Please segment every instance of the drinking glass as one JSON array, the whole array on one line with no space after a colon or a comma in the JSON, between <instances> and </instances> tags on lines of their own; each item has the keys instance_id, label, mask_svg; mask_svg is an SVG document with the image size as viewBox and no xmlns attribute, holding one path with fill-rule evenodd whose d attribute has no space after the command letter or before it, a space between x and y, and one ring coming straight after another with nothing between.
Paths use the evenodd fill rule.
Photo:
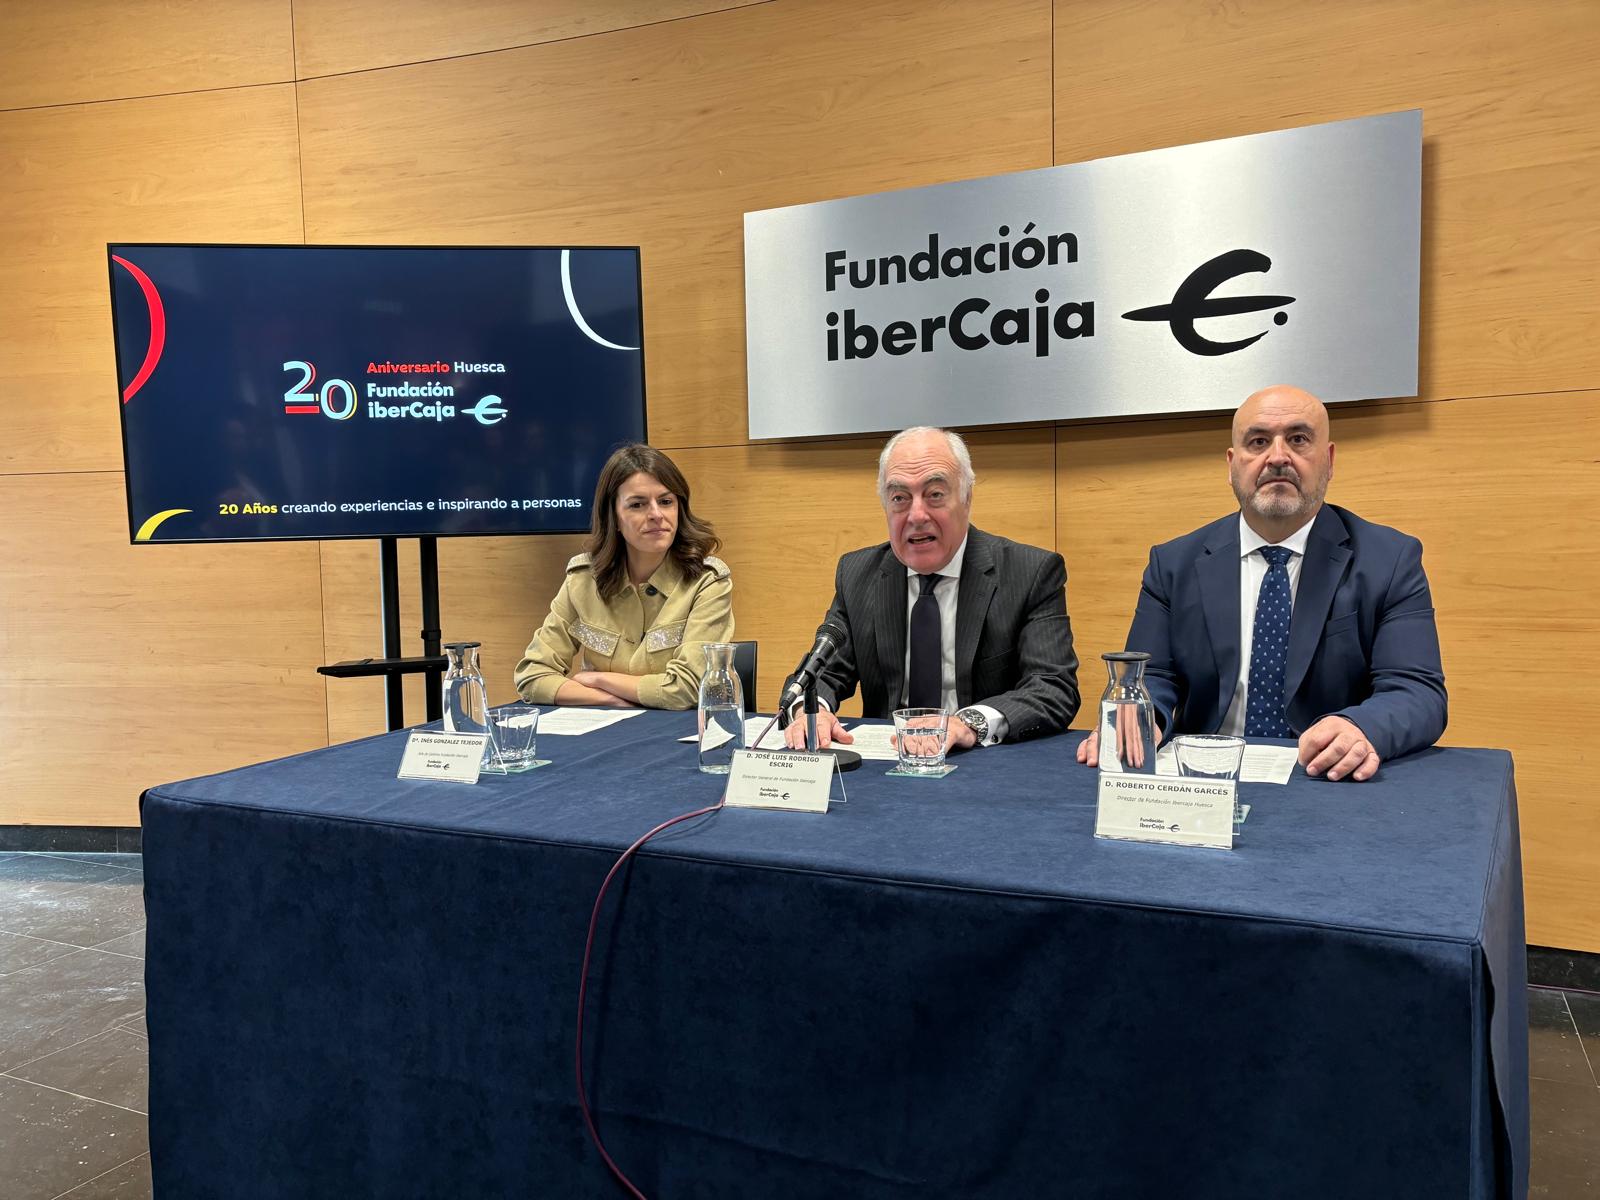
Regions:
<instances>
[{"instance_id":1,"label":"drinking glass","mask_svg":"<svg viewBox=\"0 0 1600 1200\"><path fill-rule=\"evenodd\" d=\"M531 704L515 702L488 711L488 725L491 738L491 761L486 765L489 770L504 773L516 773L531 769L539 764L536 755L536 736L540 710Z\"/></svg>"},{"instance_id":2,"label":"drinking glass","mask_svg":"<svg viewBox=\"0 0 1600 1200\"><path fill-rule=\"evenodd\" d=\"M925 708L908 708L894 711L893 716L896 728L899 773L936 776L944 774L949 715L941 709Z\"/></svg>"},{"instance_id":3,"label":"drinking glass","mask_svg":"<svg viewBox=\"0 0 1600 1200\"><path fill-rule=\"evenodd\" d=\"M1241 737L1222 735L1186 734L1174 738L1175 755L1179 776L1235 782L1234 824L1236 832L1243 823L1244 811L1238 797L1237 784L1240 778L1245 739Z\"/></svg>"}]
</instances>

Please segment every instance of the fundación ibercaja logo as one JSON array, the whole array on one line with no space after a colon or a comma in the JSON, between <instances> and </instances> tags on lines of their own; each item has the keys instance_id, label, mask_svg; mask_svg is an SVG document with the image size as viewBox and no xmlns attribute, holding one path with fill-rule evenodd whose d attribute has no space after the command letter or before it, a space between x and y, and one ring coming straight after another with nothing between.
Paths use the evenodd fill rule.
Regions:
<instances>
[{"instance_id":1,"label":"fundaci\u00f3n ibercaja logo","mask_svg":"<svg viewBox=\"0 0 1600 1200\"><path fill-rule=\"evenodd\" d=\"M1195 355L1218 356L1242 350L1266 335L1267 329L1250 337L1229 341L1214 341L1203 336L1196 328L1196 322L1208 318L1276 309L1272 319L1277 326L1285 325L1289 316L1283 309L1297 298L1285 295L1267 295L1216 297L1212 293L1222 284L1242 275L1267 272L1272 264L1266 255L1254 250L1242 248L1221 254L1198 267L1180 284L1169 303L1133 310L1122 314L1126 320L1167 323L1174 338L1182 348Z\"/></svg>"},{"instance_id":2,"label":"fundaci\u00f3n ibercaja logo","mask_svg":"<svg viewBox=\"0 0 1600 1200\"><path fill-rule=\"evenodd\" d=\"M454 403L457 387L428 377L419 382L406 377L392 382L367 381L365 415L374 420L412 419L442 421L461 415L473 417L480 425L493 425L509 416L499 395L485 395L470 407L460 408ZM329 378L314 392L310 390L317 379L314 365L301 359L283 362L284 371L301 374L301 380L283 393L285 415L322 415L336 421L350 420L360 410L360 399L352 382L339 378ZM386 361L368 363L367 375L417 376L507 373L504 363L435 362L427 363L397 363Z\"/></svg>"}]
</instances>

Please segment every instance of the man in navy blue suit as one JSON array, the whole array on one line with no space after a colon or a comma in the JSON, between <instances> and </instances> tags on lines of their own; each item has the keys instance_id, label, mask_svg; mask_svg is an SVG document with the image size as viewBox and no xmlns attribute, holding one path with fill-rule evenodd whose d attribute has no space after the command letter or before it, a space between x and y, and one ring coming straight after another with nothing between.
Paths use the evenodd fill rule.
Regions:
<instances>
[{"instance_id":1,"label":"man in navy blue suit","mask_svg":"<svg viewBox=\"0 0 1600 1200\"><path fill-rule=\"evenodd\" d=\"M1145 677L1164 735L1219 732L1254 737L1298 737L1298 759L1309 774L1360 781L1371 778L1382 761L1433 745L1446 726L1447 699L1431 596L1417 539L1323 502L1335 461L1327 412L1319 399L1297 388L1276 385L1253 394L1235 413L1227 462L1240 511L1152 549L1126 648L1151 654ZM1097 738L1092 734L1077 748L1078 761L1097 764Z\"/></svg>"}]
</instances>

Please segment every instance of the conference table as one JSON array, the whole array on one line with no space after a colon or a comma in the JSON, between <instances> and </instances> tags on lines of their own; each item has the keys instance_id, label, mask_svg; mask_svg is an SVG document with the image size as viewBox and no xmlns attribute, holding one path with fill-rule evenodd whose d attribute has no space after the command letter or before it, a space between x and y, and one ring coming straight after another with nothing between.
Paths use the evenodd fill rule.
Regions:
<instances>
[{"instance_id":1,"label":"conference table","mask_svg":"<svg viewBox=\"0 0 1600 1200\"><path fill-rule=\"evenodd\" d=\"M1528 1148L1525 949L1514 767L1503 750L1437 749L1385 764L1370 783L1243 784L1251 813L1234 851L1095 839L1095 773L1072 761L1077 734L963 753L943 780L893 778L875 761L844 777L849 800L820 815L727 808L673 827L645 845L607 893L587 982L585 1080L599 1133L621 1167L649 1198L1210 1197L1523 1197ZM620 851L662 820L716 802L724 781L697 771L693 713L646 713L580 736L540 736L546 768L469 785L396 779L406 730L150 790L143 797L152 1176L157 1197L615 1197L624 1194L587 1138L573 1078L579 971L596 890Z\"/></svg>"}]
</instances>

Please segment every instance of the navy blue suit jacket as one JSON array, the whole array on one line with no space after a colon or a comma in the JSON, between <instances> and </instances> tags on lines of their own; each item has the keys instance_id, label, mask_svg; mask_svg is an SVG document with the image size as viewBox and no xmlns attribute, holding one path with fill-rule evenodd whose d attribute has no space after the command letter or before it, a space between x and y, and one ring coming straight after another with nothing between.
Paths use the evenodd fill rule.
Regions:
<instances>
[{"instance_id":1,"label":"navy blue suit jacket","mask_svg":"<svg viewBox=\"0 0 1600 1200\"><path fill-rule=\"evenodd\" d=\"M1433 607L1417 539L1325 504L1312 522L1292 613L1285 685L1287 721L1297 735L1325 715L1341 715L1357 725L1383 760L1431 746L1446 728L1447 700ZM1241 665L1239 518L1237 512L1151 550L1126 648L1151 653L1145 679L1166 734L1216 732L1232 699Z\"/></svg>"}]
</instances>

